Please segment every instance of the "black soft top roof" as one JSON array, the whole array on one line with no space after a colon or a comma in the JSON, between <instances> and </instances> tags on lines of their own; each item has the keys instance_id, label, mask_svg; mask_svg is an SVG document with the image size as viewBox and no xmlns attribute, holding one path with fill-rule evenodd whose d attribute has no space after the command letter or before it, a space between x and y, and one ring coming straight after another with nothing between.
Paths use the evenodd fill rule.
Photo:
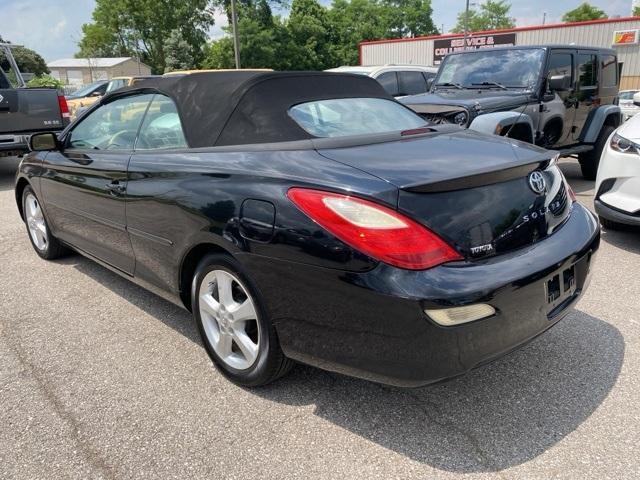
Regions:
<instances>
[{"instance_id":1,"label":"black soft top roof","mask_svg":"<svg viewBox=\"0 0 640 480\"><path fill-rule=\"evenodd\" d=\"M289 107L306 102L325 99L362 97L393 99L377 81L362 75L322 72L273 72L237 71L203 72L152 78L140 82L134 86L121 89L105 97L102 103L136 92L155 92L164 94L172 98L176 104L188 144L191 148L291 141L315 138L300 127L288 114Z\"/></svg>"}]
</instances>

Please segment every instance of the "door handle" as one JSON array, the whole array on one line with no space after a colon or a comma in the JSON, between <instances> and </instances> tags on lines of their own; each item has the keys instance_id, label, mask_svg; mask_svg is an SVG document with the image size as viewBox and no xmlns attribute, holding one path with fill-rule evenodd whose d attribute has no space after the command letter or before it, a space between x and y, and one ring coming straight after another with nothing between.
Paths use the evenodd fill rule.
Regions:
<instances>
[{"instance_id":1,"label":"door handle","mask_svg":"<svg viewBox=\"0 0 640 480\"><path fill-rule=\"evenodd\" d=\"M106 191L107 189L110 193L115 195L122 194L125 192L126 188L124 184L119 184L121 183L117 180L114 181L105 185Z\"/></svg>"}]
</instances>

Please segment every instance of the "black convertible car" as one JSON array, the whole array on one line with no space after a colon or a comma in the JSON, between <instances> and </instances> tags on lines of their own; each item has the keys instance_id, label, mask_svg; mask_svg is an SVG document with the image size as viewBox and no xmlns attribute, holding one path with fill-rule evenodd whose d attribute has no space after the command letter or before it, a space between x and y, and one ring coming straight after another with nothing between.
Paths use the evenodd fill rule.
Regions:
<instances>
[{"instance_id":1,"label":"black convertible car","mask_svg":"<svg viewBox=\"0 0 640 480\"><path fill-rule=\"evenodd\" d=\"M599 226L594 216L578 204L550 152L517 141L466 131L456 126L426 127L418 116L392 98L373 79L347 74L239 71L202 73L153 79L107 96L59 136L45 133L31 136L32 153L21 162L14 193L36 253L50 260L72 248L193 312L206 348L218 368L237 383L256 387L284 375L295 360L351 375L396 385L417 386L455 376L518 347L552 326L568 312L587 285L591 262L599 244Z\"/></svg>"}]
</instances>

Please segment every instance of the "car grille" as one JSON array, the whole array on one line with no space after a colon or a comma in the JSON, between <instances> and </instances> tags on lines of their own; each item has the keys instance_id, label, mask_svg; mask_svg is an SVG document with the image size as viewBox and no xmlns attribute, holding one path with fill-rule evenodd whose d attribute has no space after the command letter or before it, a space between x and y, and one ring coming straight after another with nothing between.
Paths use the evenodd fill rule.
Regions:
<instances>
[{"instance_id":1,"label":"car grille","mask_svg":"<svg viewBox=\"0 0 640 480\"><path fill-rule=\"evenodd\" d=\"M422 114L422 117L429 122L433 124L452 124L454 123L452 117L442 116L444 115L432 114Z\"/></svg>"}]
</instances>

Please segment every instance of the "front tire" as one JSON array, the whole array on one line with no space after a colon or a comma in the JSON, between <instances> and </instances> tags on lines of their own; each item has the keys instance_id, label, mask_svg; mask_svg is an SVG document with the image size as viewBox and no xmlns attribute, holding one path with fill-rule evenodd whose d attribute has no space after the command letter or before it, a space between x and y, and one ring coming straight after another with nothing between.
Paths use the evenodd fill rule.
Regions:
<instances>
[{"instance_id":1,"label":"front tire","mask_svg":"<svg viewBox=\"0 0 640 480\"><path fill-rule=\"evenodd\" d=\"M238 262L228 255L210 254L203 258L199 264L194 275L191 294L193 314L206 350L217 368L234 383L244 386L252 387L264 385L274 381L287 373L293 365L293 361L285 357L280 347L275 329L266 312L260 293Z\"/></svg>"},{"instance_id":2,"label":"front tire","mask_svg":"<svg viewBox=\"0 0 640 480\"><path fill-rule=\"evenodd\" d=\"M32 246L38 255L42 258L48 260L58 259L68 253L66 249L57 238L53 236L47 222L39 200L30 186L26 186L23 192L22 199L23 213L24 219Z\"/></svg>"},{"instance_id":3,"label":"front tire","mask_svg":"<svg viewBox=\"0 0 640 480\"><path fill-rule=\"evenodd\" d=\"M595 180L596 178L601 156L603 151L610 136L614 132L615 128L607 125L602 128L592 151L579 154L579 160L583 177L585 180Z\"/></svg>"}]
</instances>

